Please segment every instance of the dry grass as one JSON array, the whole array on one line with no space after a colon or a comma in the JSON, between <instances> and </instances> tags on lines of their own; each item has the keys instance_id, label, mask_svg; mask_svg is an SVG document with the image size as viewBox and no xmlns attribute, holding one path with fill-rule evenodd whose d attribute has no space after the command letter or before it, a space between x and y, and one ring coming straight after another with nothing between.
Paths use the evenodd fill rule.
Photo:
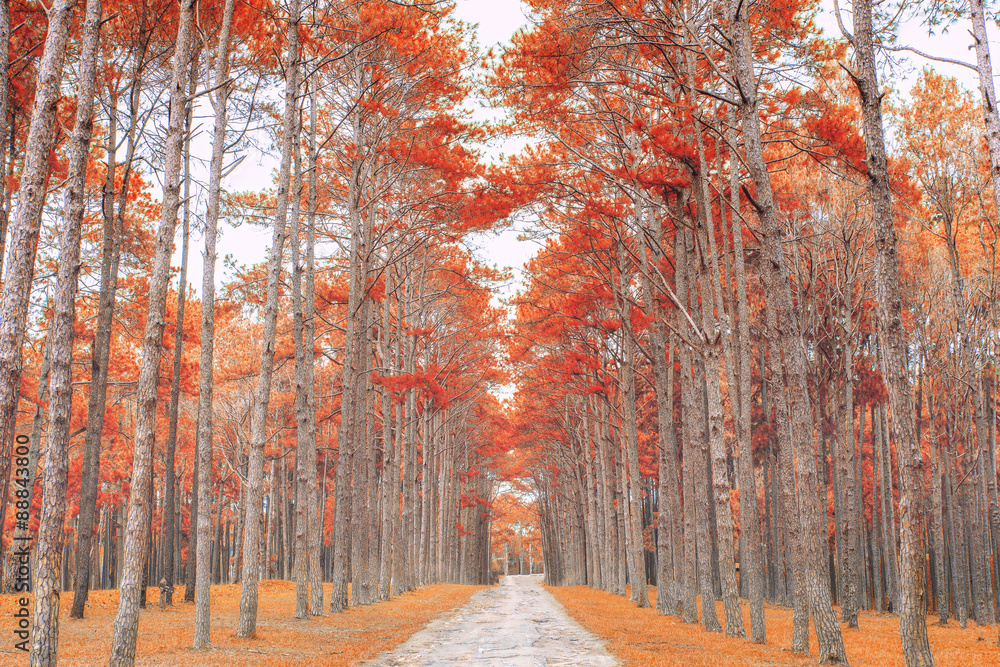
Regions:
<instances>
[{"instance_id":1,"label":"dry grass","mask_svg":"<svg viewBox=\"0 0 1000 667\"><path fill-rule=\"evenodd\" d=\"M373 605L349 609L343 613L306 621L294 620L295 584L283 581L262 581L259 588L258 638L250 640L236 638L234 634L238 617L240 585L212 586L211 651L196 651L190 648L193 640L194 605L182 603L162 611L155 605L159 591L149 588L150 609L141 612L136 665L151 666L192 664L201 667L267 666L272 667L333 667L356 665L384 650L398 645L441 613L465 604L473 593L484 588L478 586L434 585ZM68 619L72 593L62 595L59 651L59 667L106 665L110 654L110 642L118 598L118 590L90 592L86 617L82 620ZM17 603L14 595L2 595L0 602L0 667L27 665L27 654L13 649L12 616ZM328 585L325 600L328 605L330 591Z\"/></svg>"},{"instance_id":2,"label":"dry grass","mask_svg":"<svg viewBox=\"0 0 1000 667\"><path fill-rule=\"evenodd\" d=\"M747 640L704 632L699 625L686 624L671 616L663 616L654 609L639 609L627 599L583 586L576 587L546 587L584 628L607 640L609 650L626 665L637 667L651 665L675 666L748 667L779 665L814 665L818 651L815 634L811 632L811 657L793 655L788 648L791 642L791 608L767 605L766 614L768 645L753 645ZM979 626L971 621L964 631L954 622L944 627L933 625L929 627L929 638L937 667L993 667L1000 664L1000 653L996 644L997 626ZM852 667L904 667L896 616L862 612L859 616L860 631L843 628L847 656ZM745 626L749 625L749 609L743 606ZM724 619L721 601L717 606L720 622ZM655 589L650 588L650 600L655 605Z\"/></svg>"}]
</instances>

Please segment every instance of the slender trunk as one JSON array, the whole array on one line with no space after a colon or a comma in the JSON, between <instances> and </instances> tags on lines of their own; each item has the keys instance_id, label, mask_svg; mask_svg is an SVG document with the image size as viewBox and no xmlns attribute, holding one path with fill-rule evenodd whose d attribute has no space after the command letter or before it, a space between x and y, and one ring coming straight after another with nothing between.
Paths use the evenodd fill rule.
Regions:
<instances>
[{"instance_id":1,"label":"slender trunk","mask_svg":"<svg viewBox=\"0 0 1000 667\"><path fill-rule=\"evenodd\" d=\"M764 552L758 515L756 481L751 442L751 342L741 217L739 213L739 172L733 167L730 177L732 203L733 271L736 281L737 328L734 334L739 360L738 384L737 439L739 450L740 521L747 554L740 553L741 577L747 577L750 600L750 639L752 643L766 644L766 631L763 600L765 584L764 569ZM730 134L730 165L736 165L736 115L733 109L729 118L733 129Z\"/></svg>"},{"instance_id":2,"label":"slender trunk","mask_svg":"<svg viewBox=\"0 0 1000 667\"><path fill-rule=\"evenodd\" d=\"M76 0L57 0L48 11L48 30L38 70L33 110L25 147L25 157L17 199L18 207L13 222L9 225L2 299L0 307L0 470L4 471L0 488L0 526L4 526L9 493L10 465L23 360L22 354L42 213L45 202L49 175L50 153L56 141L55 119L60 98L67 42Z\"/></svg>"},{"instance_id":3,"label":"slender trunk","mask_svg":"<svg viewBox=\"0 0 1000 667\"><path fill-rule=\"evenodd\" d=\"M91 370L82 471L76 551L77 577L70 618L83 618L89 590L89 554L91 550L95 508L99 479L99 452L104 423L112 327L125 215L128 199L130 175L137 142L141 77L149 38L141 40L130 88L130 114L121 189L118 194L117 213L115 209L115 147L117 143L117 113L115 105L111 105L109 119L107 177L102 193L104 233L98 313L92 350ZM144 23L139 32L148 37ZM110 95L115 98L117 91L113 91Z\"/></svg>"},{"instance_id":4,"label":"slender trunk","mask_svg":"<svg viewBox=\"0 0 1000 667\"><path fill-rule=\"evenodd\" d=\"M799 496L796 492L796 474L786 386L781 369L781 356L777 337L774 333L776 316L772 307L767 306L767 344L772 366L770 376L767 381L770 385L770 395L774 407L777 445L777 474L779 482L782 510L782 518L786 537L784 541L786 558L790 563L791 594L793 607L792 653L808 654L808 602L804 584L805 576L804 554L801 543L804 538L800 511Z\"/></svg>"},{"instance_id":5,"label":"slender trunk","mask_svg":"<svg viewBox=\"0 0 1000 667\"><path fill-rule=\"evenodd\" d=\"M188 590L194 580L195 614L193 647L199 649L210 647L211 567L211 494L213 437L214 335L215 274L217 229L220 207L222 171L226 145L226 131L228 119L230 33L235 0L226 0L212 77L213 92L208 96L215 112L212 155L209 168L208 202L205 219L201 316L201 341L196 446L195 480L193 492L197 494L192 509L196 510L191 522L191 529L197 533L189 545L189 563L195 562L194 572L188 567Z\"/></svg>"},{"instance_id":6,"label":"slender trunk","mask_svg":"<svg viewBox=\"0 0 1000 667\"><path fill-rule=\"evenodd\" d=\"M926 551L923 486L924 475L921 449L914 432L914 410L907 370L907 339L902 320L903 307L898 281L897 240L892 211L888 165L881 112L882 92L877 81L874 53L871 0L858 0L854 5L854 43L859 74L855 79L860 94L870 190L874 212L876 259L875 264L882 371L888 388L892 435L897 447L900 479L900 585L899 598L900 632L906 666L933 665L926 628L925 565Z\"/></svg>"},{"instance_id":7,"label":"slender trunk","mask_svg":"<svg viewBox=\"0 0 1000 667\"><path fill-rule=\"evenodd\" d=\"M638 463L638 448L635 377L635 344L633 339L630 302L626 299L627 285L630 281L630 272L626 263L623 245L620 241L617 245L618 255L619 283L618 287L619 315L622 327L621 333L622 353L620 379L624 428L623 471L628 466L628 488L625 496L629 506L629 533L628 548L629 576L631 583L631 599L640 608L648 607L649 603L643 553L644 553L642 528L640 474Z\"/></svg>"},{"instance_id":8,"label":"slender trunk","mask_svg":"<svg viewBox=\"0 0 1000 667\"><path fill-rule=\"evenodd\" d=\"M807 594L818 639L820 663L847 663L842 634L832 607L822 546L824 528L820 519L814 435L806 376L807 363L806 350L796 309L792 299L790 281L781 240L782 230L777 217L770 177L764 157L758 108L758 83L753 68L753 56L749 31L749 9L745 3L735 0L730 3L734 68L738 88L737 103L740 113L748 168L755 188L754 200L760 221L761 273L768 295L767 304L775 310L780 347L785 353L788 401L799 483L802 487L800 511L804 530L800 543L801 555L805 560L803 589Z\"/></svg>"},{"instance_id":9,"label":"slender trunk","mask_svg":"<svg viewBox=\"0 0 1000 667\"><path fill-rule=\"evenodd\" d=\"M255 636L258 604L258 580L260 576L259 541L263 494L264 445L267 439L267 420L274 360L278 307L278 290L288 214L289 184L298 105L297 97L299 60L298 47L298 29L300 17L300 0L292 0L289 10L285 67L285 105L283 123L282 149L271 251L268 267L267 294L260 366L253 417L247 481L247 513L243 546L242 580L239 621L236 635L243 638Z\"/></svg>"},{"instance_id":10,"label":"slender trunk","mask_svg":"<svg viewBox=\"0 0 1000 667\"><path fill-rule=\"evenodd\" d=\"M694 404L701 401L694 394L694 385L691 374L691 363L692 351L685 342L678 345L678 355L680 363L680 375L683 467L682 466L684 537L684 579L682 596L683 620L688 623L697 623L699 618L696 599L698 570L697 553L698 541L696 536L698 516L695 485L696 473L696 462L697 420L694 415ZM688 284L686 231L682 227L678 227L675 234L674 253L676 265L676 292L681 303L686 307L688 303Z\"/></svg>"},{"instance_id":11,"label":"slender trunk","mask_svg":"<svg viewBox=\"0 0 1000 667\"><path fill-rule=\"evenodd\" d=\"M717 537L712 543L718 547L718 565L723 603L726 636L746 637L736 580L734 539L727 454L724 430L720 375L722 328L716 319L712 305L712 281L708 271L710 265L717 265L713 244L708 244L708 233L715 234L708 198L708 187L704 175L700 174L696 177L695 198L698 203L699 215L698 235L702 252L701 291L701 315L704 340L705 383L707 398L708 435L711 463L711 475L710 482L714 498ZM698 150L704 164L704 146L699 132ZM723 313L720 292L719 297L718 312Z\"/></svg>"},{"instance_id":12,"label":"slender trunk","mask_svg":"<svg viewBox=\"0 0 1000 667\"><path fill-rule=\"evenodd\" d=\"M146 556L145 527L148 522L148 496L150 488L157 391L170 263L180 197L181 163L187 102L187 82L192 36L193 0L188 0L181 5L170 90L170 111L165 150L163 200L149 287L149 303L140 360L135 430L135 449L125 542L123 552L123 566L118 612L115 622L110 667L130 667L134 664L136 639L138 628L138 607Z\"/></svg>"},{"instance_id":13,"label":"slender trunk","mask_svg":"<svg viewBox=\"0 0 1000 667\"><path fill-rule=\"evenodd\" d=\"M885 485L879 470L878 462L881 457L880 434L881 422L876 416L876 407L872 404L871 409L872 473L871 471L872 557L871 567L874 593L873 608L881 613L885 610L885 604L883 568L883 552L885 547L881 523L885 520L883 506L880 500L879 484Z\"/></svg>"},{"instance_id":14,"label":"slender trunk","mask_svg":"<svg viewBox=\"0 0 1000 667\"><path fill-rule=\"evenodd\" d=\"M323 534L323 504L320 499L316 460L317 438L316 428L315 367L315 322L314 318L315 272L315 251L317 200L317 143L318 103L316 82L310 82L310 117L307 165L309 180L306 244L306 279L303 297L304 302L303 343L305 349L306 419L306 477L309 542L309 567L311 591L310 611L312 615L323 615L323 581L320 556Z\"/></svg>"},{"instance_id":15,"label":"slender trunk","mask_svg":"<svg viewBox=\"0 0 1000 667\"><path fill-rule=\"evenodd\" d=\"M857 520L859 500L856 496L854 422L853 378L854 372L853 323L853 302L852 289L848 287L847 292L848 306L845 314L844 351L844 415L843 420L844 444L839 448L837 462L840 471L842 506L839 524L844 546L843 560L840 565L844 588L841 619L851 628L857 629L859 554L859 528Z\"/></svg>"},{"instance_id":16,"label":"slender trunk","mask_svg":"<svg viewBox=\"0 0 1000 667\"><path fill-rule=\"evenodd\" d=\"M337 498L334 518L335 542L333 572L333 595L330 608L332 612L341 612L347 603L347 558L351 558L351 573L360 566L347 543L357 544L355 534L361 531L356 518L346 511L349 504L355 505L353 485L362 485L362 478L354 471L356 461L365 454L357 448L364 436L364 431L356 421L359 382L361 365L359 337L365 324L361 312L361 302L365 300L364 287L364 262L363 233L360 206L361 189L365 171L363 160L355 159L352 165L348 188L347 204L351 231L349 282L342 381L341 423L338 432L339 455L337 473ZM358 141L361 136L360 110L354 114L354 136ZM350 517L350 531L346 530L348 517ZM355 588L351 593L354 598L359 592Z\"/></svg>"},{"instance_id":17,"label":"slender trunk","mask_svg":"<svg viewBox=\"0 0 1000 667\"><path fill-rule=\"evenodd\" d=\"M613 577L610 566L611 533L610 504L608 489L608 476L605 451L604 430L604 404L599 396L592 399L597 403L596 420L594 432L596 473L595 486L599 510L598 521L600 533L599 560L599 565L602 572L603 589L612 593L614 586ZM593 381L597 383L596 376Z\"/></svg>"},{"instance_id":18,"label":"slender trunk","mask_svg":"<svg viewBox=\"0 0 1000 667\"><path fill-rule=\"evenodd\" d=\"M879 452L882 529L883 550L885 555L886 596L890 610L899 601L898 549L893 486L893 469L889 441L889 426L885 406L880 406L878 410L879 430L881 436L877 444L880 448Z\"/></svg>"},{"instance_id":19,"label":"slender trunk","mask_svg":"<svg viewBox=\"0 0 1000 667\"><path fill-rule=\"evenodd\" d=\"M88 0L83 36L76 119L70 149L53 318L49 336L52 343L49 385L49 411L47 444L44 456L43 502L38 532L32 641L29 662L32 667L56 667L58 654L60 577L64 549L66 496L72 393L72 355L75 320L75 304L80 266L80 247L85 200L83 191L93 125L97 55L102 8L101 0Z\"/></svg>"},{"instance_id":20,"label":"slender trunk","mask_svg":"<svg viewBox=\"0 0 1000 667\"><path fill-rule=\"evenodd\" d=\"M184 156L184 191L182 225L182 248L175 324L172 377L169 410L168 434L164 454L164 511L162 515L161 539L163 543L160 557L165 585L165 603L172 606L174 584L174 540L175 514L174 510L176 489L175 470L177 431L179 410L181 362L183 353L184 316L187 285L187 264L190 230L190 206L191 192L190 149L193 110L189 104L185 125ZM196 92L199 64L197 48L191 60L191 71L188 84L189 98L193 98Z\"/></svg>"},{"instance_id":21,"label":"slender trunk","mask_svg":"<svg viewBox=\"0 0 1000 667\"><path fill-rule=\"evenodd\" d=\"M383 387L380 391L381 397L381 442L382 446L381 511L382 522L381 539L381 547L379 555L380 573L378 598L389 599L391 595L390 585L393 568L395 536L399 514L399 469L396 460L397 453L392 425L392 407L389 389ZM382 318L379 333L382 363L390 375L397 372L390 339L391 324L390 313L390 296L394 291L392 271L386 271L386 294L382 306Z\"/></svg>"},{"instance_id":22,"label":"slender trunk","mask_svg":"<svg viewBox=\"0 0 1000 667\"><path fill-rule=\"evenodd\" d=\"M933 387L929 386L927 391L928 417L931 432L930 437L932 468L932 527L935 555L934 562L937 585L935 600L940 625L946 625L949 616L950 602L950 588L948 584L948 574L945 566L946 554L944 529L941 464L942 454L938 436L933 403Z\"/></svg>"},{"instance_id":23,"label":"slender trunk","mask_svg":"<svg viewBox=\"0 0 1000 667\"><path fill-rule=\"evenodd\" d=\"M308 393L305 367L312 362L312 348L307 361L304 343L304 325L302 283L303 264L301 260L300 217L303 185L300 152L300 128L296 128L294 140L293 157L293 170L295 174L295 190L291 215L290 244L292 268L292 309L294 353L296 443L296 477L294 563L294 576L296 584L296 603L295 618L309 619L309 531L308 474L306 469L309 461L315 466L315 444L309 442L309 422L311 415L308 409Z\"/></svg>"}]
</instances>

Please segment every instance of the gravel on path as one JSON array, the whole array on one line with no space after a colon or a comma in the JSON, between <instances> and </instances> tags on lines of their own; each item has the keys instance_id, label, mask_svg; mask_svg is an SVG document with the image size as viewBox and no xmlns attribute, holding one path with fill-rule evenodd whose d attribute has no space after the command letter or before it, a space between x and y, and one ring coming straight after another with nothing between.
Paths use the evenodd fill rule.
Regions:
<instances>
[{"instance_id":1,"label":"gravel on path","mask_svg":"<svg viewBox=\"0 0 1000 667\"><path fill-rule=\"evenodd\" d=\"M450 667L473 665L484 667L617 667L620 663L607 653L603 643L570 618L563 607L541 585L541 575L504 576L499 585L476 593L465 606L442 615L395 649L383 653L362 664L368 667Z\"/></svg>"}]
</instances>

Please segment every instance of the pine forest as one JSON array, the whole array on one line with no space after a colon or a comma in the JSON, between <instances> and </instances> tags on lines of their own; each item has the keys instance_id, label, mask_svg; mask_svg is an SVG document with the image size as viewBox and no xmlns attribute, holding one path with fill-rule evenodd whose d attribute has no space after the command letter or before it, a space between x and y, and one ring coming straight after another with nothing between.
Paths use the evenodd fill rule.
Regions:
<instances>
[{"instance_id":1,"label":"pine forest","mask_svg":"<svg viewBox=\"0 0 1000 667\"><path fill-rule=\"evenodd\" d=\"M1000 126L991 57L1000 4L972 0L0 0L0 665L296 665L501 664L650 665L994 665L1000 662L1000 511L997 463L1000 396ZM483 29L512 15L512 36L490 45ZM937 36L933 53L912 35ZM508 245L528 259L508 262Z\"/></svg>"}]
</instances>

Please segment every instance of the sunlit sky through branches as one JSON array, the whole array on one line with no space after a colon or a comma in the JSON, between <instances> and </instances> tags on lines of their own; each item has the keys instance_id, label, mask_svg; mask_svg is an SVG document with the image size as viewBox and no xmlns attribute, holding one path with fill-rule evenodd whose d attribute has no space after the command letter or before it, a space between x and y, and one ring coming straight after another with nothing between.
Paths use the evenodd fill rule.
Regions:
<instances>
[{"instance_id":1,"label":"sunlit sky through branches","mask_svg":"<svg viewBox=\"0 0 1000 667\"><path fill-rule=\"evenodd\" d=\"M506 45L517 30L527 25L528 8L519 0L457 0L454 18L475 26L476 40L484 52L492 46L497 53ZM530 220L518 220L509 228L493 233L472 235L467 242L477 258L489 265L512 268L514 280L499 291L498 297L511 297L520 285L522 265L539 249L538 240L518 240ZM911 18L901 26L898 43L912 46L924 52L974 63L974 54L969 48L971 38L964 21L947 32L929 38L927 26L918 18ZM271 230L263 226L233 228L224 223L220 227L219 257L216 272L218 285L230 278L223 264L223 257L231 254L238 264L249 265L263 261L271 240ZM277 166L277 156L269 153L249 154L224 183L227 190L262 190L272 186ZM905 99L922 68L931 63L925 59L908 53L896 53L894 69L884 71L883 76L893 76L887 83ZM188 283L200 293L202 270L201 233L193 232L189 257ZM830 38L841 39L833 10L833 0L822 0L815 22ZM488 160L496 160L501 154L514 155L526 144L524 139L519 138L479 148ZM944 63L932 63L938 71L958 78L962 85L978 93L975 73L961 67ZM482 99L470 99L466 106L470 120L488 121L502 116L502 111L490 108ZM211 115L207 107L195 110L200 119L202 140L195 143L207 157L210 150ZM850 0L840 0L844 24L851 26ZM180 236L178 232L173 265L180 266ZM208 177L203 168L195 167L195 179L204 183ZM203 196L194 195L193 212L203 209ZM996 51L997 46L994 28L991 40Z\"/></svg>"}]
</instances>

